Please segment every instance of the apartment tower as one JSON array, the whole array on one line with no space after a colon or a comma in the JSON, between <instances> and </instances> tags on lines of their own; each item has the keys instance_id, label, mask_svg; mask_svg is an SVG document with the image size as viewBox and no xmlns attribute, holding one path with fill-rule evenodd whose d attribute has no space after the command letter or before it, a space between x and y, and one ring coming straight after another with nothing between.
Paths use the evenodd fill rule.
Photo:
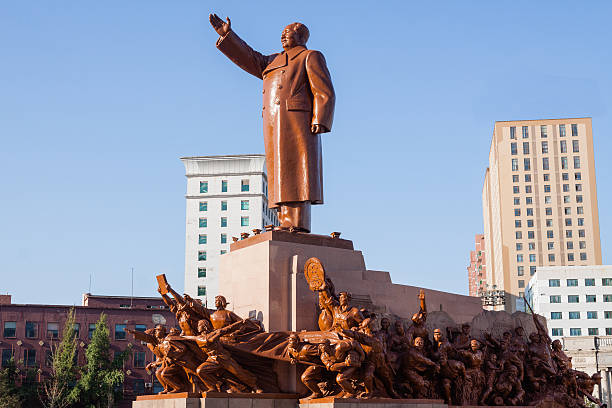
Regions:
<instances>
[{"instance_id":1,"label":"apartment tower","mask_svg":"<svg viewBox=\"0 0 612 408\"><path fill-rule=\"evenodd\" d=\"M486 282L506 291L506 311L523 310L525 306L522 300L526 284L539 266L601 265L602 260L600 238L591 118L564 119L513 121L500 121L495 123L489 157L489 166L486 171L482 193L485 243L488 259L486 271Z\"/></svg>"},{"instance_id":2,"label":"apartment tower","mask_svg":"<svg viewBox=\"0 0 612 408\"><path fill-rule=\"evenodd\" d=\"M485 238L483 234L476 234L475 239L475 249L470 252L470 264L467 268L468 272L469 292L469 296L480 296L481 291L486 289L487 285L486 278L486 268L485 243Z\"/></svg>"},{"instance_id":3,"label":"apartment tower","mask_svg":"<svg viewBox=\"0 0 612 408\"><path fill-rule=\"evenodd\" d=\"M228 251L233 236L239 238L242 233L252 233L252 229L262 229L266 225L278 225L276 211L269 209L267 199L267 181L264 155L251 154L243 155L188 157L181 159L185 166L187 179L186 212L185 275L185 293L204 302L210 307L214 307L214 297L218 295L219 269L220 257Z\"/></svg>"}]
</instances>

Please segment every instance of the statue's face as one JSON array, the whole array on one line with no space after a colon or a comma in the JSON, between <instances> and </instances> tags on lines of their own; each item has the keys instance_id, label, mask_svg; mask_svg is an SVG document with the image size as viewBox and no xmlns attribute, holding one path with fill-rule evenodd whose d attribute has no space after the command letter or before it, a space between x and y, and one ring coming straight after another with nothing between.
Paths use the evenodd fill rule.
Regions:
<instances>
[{"instance_id":1,"label":"statue's face","mask_svg":"<svg viewBox=\"0 0 612 408\"><path fill-rule=\"evenodd\" d=\"M292 25L288 25L281 34L281 42L283 49L287 50L296 46L299 45L300 40L298 35L294 29Z\"/></svg>"},{"instance_id":2,"label":"statue's face","mask_svg":"<svg viewBox=\"0 0 612 408\"><path fill-rule=\"evenodd\" d=\"M471 340L470 344L472 351L476 351L479 350L480 346L478 341L476 340Z\"/></svg>"},{"instance_id":3,"label":"statue's face","mask_svg":"<svg viewBox=\"0 0 612 408\"><path fill-rule=\"evenodd\" d=\"M433 337L436 342L438 342L442 341L442 334L440 330L436 329L435 331L434 329Z\"/></svg>"},{"instance_id":4,"label":"statue's face","mask_svg":"<svg viewBox=\"0 0 612 408\"><path fill-rule=\"evenodd\" d=\"M401 336L402 336L405 334L403 326L401 322L400 321L396 321L395 324L395 329L397 334Z\"/></svg>"},{"instance_id":5,"label":"statue's face","mask_svg":"<svg viewBox=\"0 0 612 408\"><path fill-rule=\"evenodd\" d=\"M166 336L166 331L164 327L162 326L157 326L155 329L155 336L159 339L160 339Z\"/></svg>"},{"instance_id":6,"label":"statue's face","mask_svg":"<svg viewBox=\"0 0 612 408\"><path fill-rule=\"evenodd\" d=\"M339 296L339 301L341 306L347 306L348 304L348 298L347 294L343 293L342 292Z\"/></svg>"},{"instance_id":7,"label":"statue's face","mask_svg":"<svg viewBox=\"0 0 612 408\"><path fill-rule=\"evenodd\" d=\"M219 297L216 297L215 300L215 306L217 309L224 308L226 305L223 298Z\"/></svg>"},{"instance_id":8,"label":"statue's face","mask_svg":"<svg viewBox=\"0 0 612 408\"><path fill-rule=\"evenodd\" d=\"M552 348L556 351L562 350L561 349L561 342L558 340L554 340L552 344Z\"/></svg>"},{"instance_id":9,"label":"statue's face","mask_svg":"<svg viewBox=\"0 0 612 408\"><path fill-rule=\"evenodd\" d=\"M463 324L462 329L463 334L468 335L470 331L470 326L468 325L464 325Z\"/></svg>"},{"instance_id":10,"label":"statue's face","mask_svg":"<svg viewBox=\"0 0 612 408\"><path fill-rule=\"evenodd\" d=\"M298 345L299 341L299 338L297 336L293 336L293 335L289 337L289 341L288 344L290 347L294 347Z\"/></svg>"},{"instance_id":11,"label":"statue's face","mask_svg":"<svg viewBox=\"0 0 612 408\"><path fill-rule=\"evenodd\" d=\"M424 341L423 338L419 337L417 337L414 341L414 346L418 349L423 349L424 345Z\"/></svg>"},{"instance_id":12,"label":"statue's face","mask_svg":"<svg viewBox=\"0 0 612 408\"><path fill-rule=\"evenodd\" d=\"M524 334L524 329L521 327L517 327L515 330L516 335L522 337Z\"/></svg>"},{"instance_id":13,"label":"statue's face","mask_svg":"<svg viewBox=\"0 0 612 408\"><path fill-rule=\"evenodd\" d=\"M380 323L381 325L382 330L387 330L389 328L390 324L390 323L389 319L385 318L383 318Z\"/></svg>"}]
</instances>

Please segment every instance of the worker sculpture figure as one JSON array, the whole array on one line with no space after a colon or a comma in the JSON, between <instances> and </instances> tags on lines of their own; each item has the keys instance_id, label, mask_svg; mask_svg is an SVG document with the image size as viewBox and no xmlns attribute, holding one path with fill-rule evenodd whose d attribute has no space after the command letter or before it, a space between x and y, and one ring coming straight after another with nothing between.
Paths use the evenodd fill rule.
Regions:
<instances>
[{"instance_id":1,"label":"worker sculpture figure","mask_svg":"<svg viewBox=\"0 0 612 408\"><path fill-rule=\"evenodd\" d=\"M331 131L335 101L335 95L329 72L321 52L305 48L310 34L307 27L299 22L286 26L281 35L282 52L269 55L264 55L252 49L232 30L229 17L224 23L215 13L209 16L211 24L220 37L216 44L217 48L243 70L263 80L263 124L268 183L268 207L278 210L280 229L292 231L311 232L311 204L323 204L322 177L321 134Z\"/></svg>"}]
</instances>

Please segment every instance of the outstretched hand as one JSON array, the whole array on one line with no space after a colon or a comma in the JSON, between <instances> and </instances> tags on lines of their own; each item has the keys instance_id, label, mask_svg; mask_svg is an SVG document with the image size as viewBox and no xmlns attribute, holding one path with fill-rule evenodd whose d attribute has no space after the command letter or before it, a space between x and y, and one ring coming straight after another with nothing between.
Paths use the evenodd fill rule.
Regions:
<instances>
[{"instance_id":1,"label":"outstretched hand","mask_svg":"<svg viewBox=\"0 0 612 408\"><path fill-rule=\"evenodd\" d=\"M228 16L225 22L215 14L213 13L209 15L209 20L212 26L219 35L220 36L224 36L231 31L231 21Z\"/></svg>"}]
</instances>

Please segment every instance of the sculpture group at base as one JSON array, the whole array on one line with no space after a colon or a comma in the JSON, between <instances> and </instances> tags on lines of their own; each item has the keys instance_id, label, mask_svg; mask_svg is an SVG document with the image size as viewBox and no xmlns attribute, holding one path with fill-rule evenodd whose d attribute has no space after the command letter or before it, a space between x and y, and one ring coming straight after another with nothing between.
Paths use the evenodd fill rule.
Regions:
<instances>
[{"instance_id":1,"label":"sculpture group at base","mask_svg":"<svg viewBox=\"0 0 612 408\"><path fill-rule=\"evenodd\" d=\"M430 333L427 327L427 312L424 290L419 293L419 311L413 315L407 328L399 318L392 324L390 319L350 305L351 295L347 292L336 292L331 280L326 275L319 259L312 258L306 263L304 273L311 290L317 292L319 309L318 331L283 332L265 332L257 320L243 319L226 309L227 303L223 296L216 296L216 311L205 308L200 301L174 291L161 274L158 278L162 298L176 315L181 329L158 326L143 333L132 332L136 338L146 342L158 358L146 368L153 371L164 388L163 393L196 392L260 393L281 391L276 376L277 361L295 365L308 394L303 395L308 399L326 397L367 399L374 398L409 398L442 399L451 405L491 405L502 406L535 405L542 401L553 401L567 407L585 407L585 398L600 404L592 395L595 384L600 385L601 379L597 374L591 376L572 369L571 358L564 353L558 340L552 342L541 322L533 315L536 331L527 334L521 325L497 337L487 333L472 337L469 324L463 324L460 331L453 327L437 327Z\"/></svg>"}]
</instances>

